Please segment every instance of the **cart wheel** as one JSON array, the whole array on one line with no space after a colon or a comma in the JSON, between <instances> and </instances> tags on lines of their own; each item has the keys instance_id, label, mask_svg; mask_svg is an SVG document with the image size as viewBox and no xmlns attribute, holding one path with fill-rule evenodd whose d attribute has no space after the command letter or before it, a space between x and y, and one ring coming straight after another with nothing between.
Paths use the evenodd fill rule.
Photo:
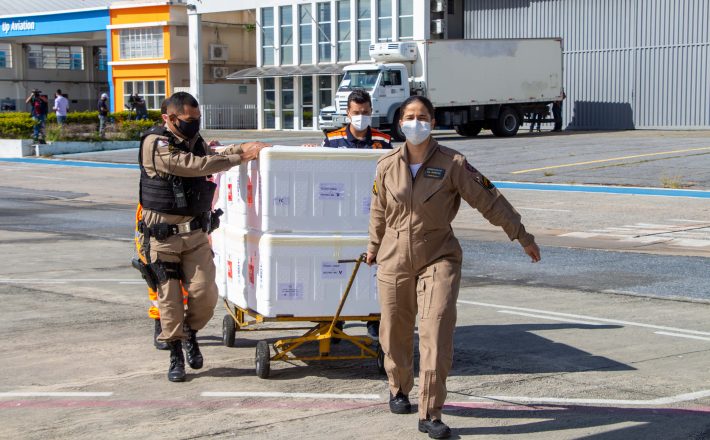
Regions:
<instances>
[{"instance_id":1,"label":"cart wheel","mask_svg":"<svg viewBox=\"0 0 710 440\"><path fill-rule=\"evenodd\" d=\"M233 347L235 343L235 336L237 328L237 325L232 316L228 314L224 316L222 326L222 340L224 345L228 347Z\"/></svg>"},{"instance_id":2,"label":"cart wheel","mask_svg":"<svg viewBox=\"0 0 710 440\"><path fill-rule=\"evenodd\" d=\"M343 321L337 321L335 325L335 327L339 329L341 331L343 331L344 326L345 322ZM342 340L343 339L337 338L332 338L331 340L332 344L339 344Z\"/></svg>"},{"instance_id":3,"label":"cart wheel","mask_svg":"<svg viewBox=\"0 0 710 440\"><path fill-rule=\"evenodd\" d=\"M259 378L265 379L269 377L270 371L270 352L269 347L267 342L262 340L257 343L255 361L256 373Z\"/></svg>"},{"instance_id":4,"label":"cart wheel","mask_svg":"<svg viewBox=\"0 0 710 440\"><path fill-rule=\"evenodd\" d=\"M386 371L384 365L384 353L380 345L378 343L377 348L377 357L376 361L379 374L385 375Z\"/></svg>"}]
</instances>

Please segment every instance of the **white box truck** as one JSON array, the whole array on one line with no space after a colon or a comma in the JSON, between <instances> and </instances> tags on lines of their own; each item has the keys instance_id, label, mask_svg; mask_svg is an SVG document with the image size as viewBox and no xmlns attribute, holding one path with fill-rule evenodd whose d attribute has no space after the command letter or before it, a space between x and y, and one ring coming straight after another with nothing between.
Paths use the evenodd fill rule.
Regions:
<instances>
[{"instance_id":1,"label":"white box truck","mask_svg":"<svg viewBox=\"0 0 710 440\"><path fill-rule=\"evenodd\" d=\"M404 140L399 127L399 106L411 95L422 95L428 97L436 108L436 121L439 126L454 127L461 136L475 136L483 129L491 129L496 136L514 136L529 114L544 113L547 105L562 98L562 39L492 39L488 40L443 40L379 43L370 46L370 56L376 63L348 65L344 69L344 75L335 97L335 112L324 110L322 123L335 129L346 124L347 99L352 89L363 88L370 93L373 103L373 128L390 129L395 140Z\"/></svg>"}]
</instances>

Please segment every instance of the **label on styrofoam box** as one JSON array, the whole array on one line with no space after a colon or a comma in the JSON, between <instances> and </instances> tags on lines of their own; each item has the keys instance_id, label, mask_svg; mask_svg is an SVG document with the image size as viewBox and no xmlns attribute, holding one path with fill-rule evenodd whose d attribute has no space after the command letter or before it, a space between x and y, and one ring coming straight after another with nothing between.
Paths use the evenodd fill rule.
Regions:
<instances>
[{"instance_id":1,"label":"label on styrofoam box","mask_svg":"<svg viewBox=\"0 0 710 440\"><path fill-rule=\"evenodd\" d=\"M341 183L319 183L319 200L344 200L345 192L345 184Z\"/></svg>"},{"instance_id":2,"label":"label on styrofoam box","mask_svg":"<svg viewBox=\"0 0 710 440\"><path fill-rule=\"evenodd\" d=\"M304 297L304 291L302 283L278 283L278 300L302 300Z\"/></svg>"},{"instance_id":3,"label":"label on styrofoam box","mask_svg":"<svg viewBox=\"0 0 710 440\"><path fill-rule=\"evenodd\" d=\"M321 263L321 279L336 279L345 278L346 274L344 264L339 263L335 261L332 262L329 261Z\"/></svg>"}]
</instances>

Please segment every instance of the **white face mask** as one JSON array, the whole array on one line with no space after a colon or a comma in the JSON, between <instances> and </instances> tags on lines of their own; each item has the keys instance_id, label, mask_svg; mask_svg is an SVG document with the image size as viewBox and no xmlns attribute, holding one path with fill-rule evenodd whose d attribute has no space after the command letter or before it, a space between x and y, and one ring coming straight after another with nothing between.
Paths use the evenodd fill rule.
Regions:
<instances>
[{"instance_id":1,"label":"white face mask","mask_svg":"<svg viewBox=\"0 0 710 440\"><path fill-rule=\"evenodd\" d=\"M371 125L372 116L368 115L354 115L349 117L351 123L356 130L360 131L364 130Z\"/></svg>"},{"instance_id":2,"label":"white face mask","mask_svg":"<svg viewBox=\"0 0 710 440\"><path fill-rule=\"evenodd\" d=\"M418 145L424 142L431 134L431 124L430 122L415 120L408 120L401 123L401 128L407 140L413 145Z\"/></svg>"}]
</instances>

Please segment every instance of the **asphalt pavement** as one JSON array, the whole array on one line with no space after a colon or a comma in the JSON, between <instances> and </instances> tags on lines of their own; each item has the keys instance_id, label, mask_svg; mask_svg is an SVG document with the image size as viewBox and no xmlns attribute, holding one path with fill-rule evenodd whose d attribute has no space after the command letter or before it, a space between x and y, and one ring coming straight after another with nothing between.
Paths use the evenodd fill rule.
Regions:
<instances>
[{"instance_id":1,"label":"asphalt pavement","mask_svg":"<svg viewBox=\"0 0 710 440\"><path fill-rule=\"evenodd\" d=\"M464 250L463 278L459 301L454 361L444 419L454 428L454 438L521 439L710 439L710 341L708 272L710 253L710 199L700 197L591 193L504 188L504 192L542 246L542 262L532 265L519 247L465 206L453 225ZM6 256L0 271L0 299L3 305L0 374L0 438L166 438L187 439L257 437L284 439L299 435L314 438L427 438L416 431L416 415L394 416L387 409L387 387L372 361L273 363L269 380L257 379L254 370L255 345L260 338L273 341L298 331L239 332L235 348L221 345L221 309L199 336L206 360L202 371L189 371L189 381L179 385L166 381L167 354L152 348L146 288L128 262L133 253L133 226L138 174L136 167L67 166L66 160L134 164L136 151L65 156L41 161L0 161L0 252ZM536 134L510 139L479 138L464 140L445 133L446 144L460 150L493 180L590 184L663 187L657 170L676 168L692 189L708 190L708 165L703 132L626 132L622 133ZM302 133L243 133L291 146L309 142ZM347 332L365 334L363 323L347 323ZM546 168L595 160L595 164ZM223 140L238 139L234 134L223 133ZM615 159L653 153L647 158Z\"/></svg>"}]
</instances>

